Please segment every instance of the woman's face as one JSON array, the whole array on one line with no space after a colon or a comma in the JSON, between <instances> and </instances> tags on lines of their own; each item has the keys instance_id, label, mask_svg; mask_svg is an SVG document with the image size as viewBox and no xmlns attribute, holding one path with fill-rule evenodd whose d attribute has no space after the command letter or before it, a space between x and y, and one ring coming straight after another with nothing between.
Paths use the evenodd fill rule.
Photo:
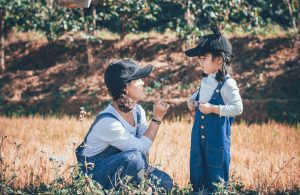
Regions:
<instances>
[{"instance_id":1,"label":"woman's face","mask_svg":"<svg viewBox=\"0 0 300 195\"><path fill-rule=\"evenodd\" d=\"M132 80L132 81L128 83L127 88L127 93L128 97L135 101L139 101L145 99L146 97L146 95L144 91L144 81L143 83L142 79L137 79L139 80Z\"/></svg>"},{"instance_id":2,"label":"woman's face","mask_svg":"<svg viewBox=\"0 0 300 195\"><path fill-rule=\"evenodd\" d=\"M197 57L199 58L200 65L203 69L204 73L207 74L217 73L217 72L221 67L221 62L219 57L215 58L212 57L212 54L209 53L202 56Z\"/></svg>"}]
</instances>

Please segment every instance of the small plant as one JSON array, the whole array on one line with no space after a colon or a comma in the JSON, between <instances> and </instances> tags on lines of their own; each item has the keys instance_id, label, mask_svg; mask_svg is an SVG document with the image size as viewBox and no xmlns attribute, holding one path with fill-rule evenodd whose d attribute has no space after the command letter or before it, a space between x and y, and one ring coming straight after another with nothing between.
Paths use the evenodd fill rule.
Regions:
<instances>
[{"instance_id":1,"label":"small plant","mask_svg":"<svg viewBox=\"0 0 300 195\"><path fill-rule=\"evenodd\" d=\"M236 195L243 194L243 189L244 187L242 183L238 181L240 180L237 178L232 177L230 183L229 181L226 186L226 182L221 178L220 177L220 182L216 183L212 183L216 186L216 189L214 193L212 194L219 195Z\"/></svg>"},{"instance_id":2,"label":"small plant","mask_svg":"<svg viewBox=\"0 0 300 195\"><path fill-rule=\"evenodd\" d=\"M15 191L14 184L14 182L17 177L16 171L20 170L18 169L16 169L16 162L18 158L20 148L21 144L20 142L16 142L14 143L16 146L16 151L14 157L13 163L13 167L11 167L11 164L9 164L4 161L4 157L2 155L2 149L4 141L7 137L8 136L0 136L0 194L9 194L20 193L17 191ZM8 171L12 171L13 172L12 176L8 177L7 178Z\"/></svg>"}]
</instances>

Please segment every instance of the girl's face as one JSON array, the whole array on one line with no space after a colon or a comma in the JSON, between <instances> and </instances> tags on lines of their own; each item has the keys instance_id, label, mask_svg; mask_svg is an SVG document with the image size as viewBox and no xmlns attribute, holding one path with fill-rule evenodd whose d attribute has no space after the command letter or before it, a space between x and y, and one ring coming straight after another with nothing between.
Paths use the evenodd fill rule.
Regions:
<instances>
[{"instance_id":1,"label":"girl's face","mask_svg":"<svg viewBox=\"0 0 300 195\"><path fill-rule=\"evenodd\" d=\"M143 83L142 79L137 79L139 80L133 80L128 83L127 88L127 93L128 97L137 102L138 101L142 100L146 98L146 95L144 91L144 81Z\"/></svg>"},{"instance_id":2,"label":"girl's face","mask_svg":"<svg viewBox=\"0 0 300 195\"><path fill-rule=\"evenodd\" d=\"M199 59L200 65L202 68L205 74L210 74L217 73L218 70L221 69L222 61L223 60L219 57L213 58L211 53L209 53L198 57Z\"/></svg>"}]
</instances>

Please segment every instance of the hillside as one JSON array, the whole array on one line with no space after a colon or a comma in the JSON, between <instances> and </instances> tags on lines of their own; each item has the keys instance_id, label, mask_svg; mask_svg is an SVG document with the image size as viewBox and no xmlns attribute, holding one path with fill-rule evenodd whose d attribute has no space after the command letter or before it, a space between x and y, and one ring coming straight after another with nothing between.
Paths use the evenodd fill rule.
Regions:
<instances>
[{"instance_id":1,"label":"hillside","mask_svg":"<svg viewBox=\"0 0 300 195\"><path fill-rule=\"evenodd\" d=\"M150 107L149 101L162 93L165 99L173 105L168 113L168 117L185 117L188 112L185 102L186 98L195 91L201 79L201 70L193 61L184 56L183 51L187 45L175 37L161 36L143 38L139 37L130 37L123 40L102 40L101 44L93 43L93 54L95 62L91 65L87 65L86 45L84 40L76 40L72 42L62 39L52 43L36 40L21 40L8 42L6 49L6 58L8 69L0 74L0 110L3 115L22 114L65 114L78 115L79 107L83 106L94 115L109 102L110 98L103 82L103 74L106 67L111 61L129 57L138 61L142 65L152 64L156 67L149 79L146 80L147 92L152 95L143 103L145 107ZM255 36L240 37L230 38L235 56L233 60L233 77L237 80L244 103L244 112L237 120L243 119L248 122L261 122L271 120L290 122L300 122L300 69L299 44L294 38L286 37L266 38ZM164 78L163 93L160 85L160 78Z\"/></svg>"}]
</instances>

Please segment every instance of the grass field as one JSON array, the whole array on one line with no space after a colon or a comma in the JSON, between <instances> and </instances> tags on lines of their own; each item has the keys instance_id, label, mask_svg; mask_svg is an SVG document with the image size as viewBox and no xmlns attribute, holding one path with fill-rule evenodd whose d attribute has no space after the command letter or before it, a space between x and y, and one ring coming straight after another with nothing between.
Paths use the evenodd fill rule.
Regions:
<instances>
[{"instance_id":1,"label":"grass field","mask_svg":"<svg viewBox=\"0 0 300 195\"><path fill-rule=\"evenodd\" d=\"M1 155L5 163L9 164L10 168L5 177L10 177L14 172L17 176L14 182L16 186L22 187L31 183L36 184L43 182L48 183L52 181L56 174L61 174L68 178L68 166L75 164L75 157L73 153L74 148L81 140L92 121L92 119L85 120L81 123L78 119L69 117L55 118L30 117L28 118L12 118L0 117L0 135L8 137L3 141ZM300 189L300 132L299 128L273 122L259 125L257 124L248 125L244 124L235 124L232 129L231 164L231 176L236 180L243 183L246 189L262 192L285 191ZM187 121L164 121L157 136L150 153L150 163L158 166L163 170L170 174L176 183L182 187L188 185L189 177L189 154L190 138L192 123ZM55 158L59 159L61 166L57 166L55 162L49 160Z\"/></svg>"}]
</instances>

